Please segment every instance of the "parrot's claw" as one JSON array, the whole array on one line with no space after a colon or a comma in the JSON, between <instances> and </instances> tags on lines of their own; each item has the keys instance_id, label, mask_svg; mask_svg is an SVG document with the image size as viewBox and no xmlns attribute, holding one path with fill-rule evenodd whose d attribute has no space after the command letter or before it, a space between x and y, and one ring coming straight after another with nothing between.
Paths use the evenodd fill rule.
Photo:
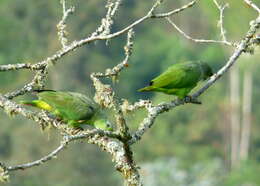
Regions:
<instances>
[{"instance_id":1,"label":"parrot's claw","mask_svg":"<svg viewBox=\"0 0 260 186\"><path fill-rule=\"evenodd\" d=\"M189 103L198 104L202 104L202 102L198 100L197 99L190 96L186 96L184 99L185 102Z\"/></svg>"}]
</instances>

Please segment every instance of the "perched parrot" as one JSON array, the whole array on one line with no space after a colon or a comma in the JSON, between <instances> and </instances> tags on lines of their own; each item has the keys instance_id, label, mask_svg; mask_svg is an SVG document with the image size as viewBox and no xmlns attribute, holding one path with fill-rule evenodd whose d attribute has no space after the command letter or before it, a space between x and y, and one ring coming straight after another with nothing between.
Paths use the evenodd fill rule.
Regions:
<instances>
[{"instance_id":1,"label":"perched parrot","mask_svg":"<svg viewBox=\"0 0 260 186\"><path fill-rule=\"evenodd\" d=\"M164 72L152 80L150 82L149 86L147 86L138 90L142 92L147 91L154 91L161 92L172 95L176 95L177 97L181 99L185 98L188 94L197 84L200 80L205 80L211 76L213 75L211 67L207 64L199 61L186 61L188 62L178 63L171 66Z\"/></svg>"},{"instance_id":2,"label":"perched parrot","mask_svg":"<svg viewBox=\"0 0 260 186\"><path fill-rule=\"evenodd\" d=\"M37 92L38 100L26 101L21 101L21 103L27 105L32 106L48 111L60 119L65 122L70 126L76 128L80 128L80 126L85 124L92 125L97 128L105 130L113 130L109 122L105 117L101 111L99 105L86 96L82 94L74 92L57 91L51 90L42 90Z\"/></svg>"}]
</instances>

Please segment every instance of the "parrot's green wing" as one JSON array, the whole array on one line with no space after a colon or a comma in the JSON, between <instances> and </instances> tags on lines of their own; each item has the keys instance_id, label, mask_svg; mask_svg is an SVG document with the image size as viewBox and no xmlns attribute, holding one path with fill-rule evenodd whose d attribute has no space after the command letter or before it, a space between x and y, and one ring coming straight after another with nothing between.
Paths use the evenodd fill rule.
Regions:
<instances>
[{"instance_id":1,"label":"parrot's green wing","mask_svg":"<svg viewBox=\"0 0 260 186\"><path fill-rule=\"evenodd\" d=\"M192 62L185 62L187 63L183 63L177 64L169 68L163 73L154 79L150 81L150 86L156 88L161 88L170 89L175 88L173 89L187 88L194 87L200 79L201 75L201 70L199 64Z\"/></svg>"},{"instance_id":2,"label":"parrot's green wing","mask_svg":"<svg viewBox=\"0 0 260 186\"><path fill-rule=\"evenodd\" d=\"M190 61L186 62L175 64L170 67L164 72L160 75L152 80L150 82L149 86L147 86L138 90L142 92L147 91L154 91L161 92L172 95L176 95L178 98L182 99L189 94L189 93L197 84L200 80L206 79L212 75L212 69L206 63L193 61Z\"/></svg>"},{"instance_id":3,"label":"parrot's green wing","mask_svg":"<svg viewBox=\"0 0 260 186\"><path fill-rule=\"evenodd\" d=\"M49 104L52 107L59 112L60 115L64 118L68 118L71 120L86 120L91 119L91 118L95 113L98 108L97 106L92 100L85 96L79 93L70 92L52 91L44 91L37 94L37 95L41 101L42 100Z\"/></svg>"}]
</instances>

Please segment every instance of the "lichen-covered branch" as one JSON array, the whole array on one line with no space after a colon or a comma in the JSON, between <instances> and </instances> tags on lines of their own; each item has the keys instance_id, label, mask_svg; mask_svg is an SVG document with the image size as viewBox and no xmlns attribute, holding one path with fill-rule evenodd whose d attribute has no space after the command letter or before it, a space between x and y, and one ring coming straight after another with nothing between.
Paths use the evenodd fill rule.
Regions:
<instances>
[{"instance_id":1,"label":"lichen-covered branch","mask_svg":"<svg viewBox=\"0 0 260 186\"><path fill-rule=\"evenodd\" d=\"M244 39L240 42L238 46L230 57L226 64L215 74L213 75L203 87L194 94L193 95L194 98L199 96L204 92L211 86L215 83L214 82L218 80L224 73L230 69L233 64L234 66L234 64L242 53L246 51L249 46L251 40L258 29L259 29L260 25L260 17L259 17L251 23L251 26Z\"/></svg>"},{"instance_id":2,"label":"lichen-covered branch","mask_svg":"<svg viewBox=\"0 0 260 186\"><path fill-rule=\"evenodd\" d=\"M122 143L106 137L100 137L99 135L95 135L95 136L87 141L90 143L92 143L97 145L102 149L112 155L112 161L115 162L115 166L118 171L123 175L125 182L126 186L141 186L140 177L138 170L138 168L133 160L132 155L132 153L130 149L128 149L129 146Z\"/></svg>"},{"instance_id":3,"label":"lichen-covered branch","mask_svg":"<svg viewBox=\"0 0 260 186\"><path fill-rule=\"evenodd\" d=\"M31 82L30 82L26 84L21 88L17 90L10 92L4 95L6 98L11 99L20 95L24 95L25 93L30 92L34 90L39 90L44 88L46 79L48 73L47 68L43 68L43 69L38 70L35 74Z\"/></svg>"},{"instance_id":4,"label":"lichen-covered branch","mask_svg":"<svg viewBox=\"0 0 260 186\"><path fill-rule=\"evenodd\" d=\"M250 0L244 0L245 3L258 12L259 15L260 13L260 8Z\"/></svg>"},{"instance_id":5,"label":"lichen-covered branch","mask_svg":"<svg viewBox=\"0 0 260 186\"><path fill-rule=\"evenodd\" d=\"M121 0L116 0L114 3L113 0L107 0L107 6L106 4L107 12L105 17L101 19L101 23L99 27L96 29L97 30L90 35L93 37L100 35L106 36L106 35L110 34L111 30L111 28L113 24L114 23L113 18L118 10L119 8L120 3L121 5Z\"/></svg>"},{"instance_id":6,"label":"lichen-covered branch","mask_svg":"<svg viewBox=\"0 0 260 186\"><path fill-rule=\"evenodd\" d=\"M134 33L132 29L128 31L127 40L126 44L124 48L125 52L125 59L120 63L111 69L108 68L105 73L92 73L91 76L95 89L96 89L95 100L97 102L101 105L109 108L113 107L115 113L115 117L117 126L117 129L120 135L121 135L122 141L127 141L130 137L127 124L123 114L122 108L120 107L117 99L115 99L115 94L110 86L111 85L106 85L101 82L98 78L104 77L108 77L112 78L112 81L116 81L113 79L116 79L119 74L123 69L124 68L128 66L128 62L130 57L132 53L133 41L132 42Z\"/></svg>"},{"instance_id":7,"label":"lichen-covered branch","mask_svg":"<svg viewBox=\"0 0 260 186\"><path fill-rule=\"evenodd\" d=\"M123 61L111 69L110 68L106 69L106 72L104 73L94 73L93 75L96 77L117 77L119 73L124 69L122 68L128 67L128 62L130 57L132 53L133 47L133 39L134 33L132 29L131 28L128 32L127 37L127 42L124 48L125 52L125 57Z\"/></svg>"},{"instance_id":8,"label":"lichen-covered branch","mask_svg":"<svg viewBox=\"0 0 260 186\"><path fill-rule=\"evenodd\" d=\"M61 152L64 148L68 146L69 142L81 139L87 139L93 136L98 135L101 137L104 136L109 137L118 138L118 135L110 133L109 131L104 131L95 129L90 131L85 131L76 135L67 136L69 135L64 135L63 139L60 143L60 144L57 148L47 155L43 157L38 160L31 162L23 164L12 166L6 166L6 170L10 172L10 171L21 170L34 167L34 166L38 166L52 159L57 157L57 154Z\"/></svg>"},{"instance_id":9,"label":"lichen-covered branch","mask_svg":"<svg viewBox=\"0 0 260 186\"><path fill-rule=\"evenodd\" d=\"M190 2L191 3L186 4L179 8L165 13L152 14L152 11L151 14L151 18L162 18L169 17L175 14L177 14L188 8L190 8L196 4L199 0L194 0Z\"/></svg>"},{"instance_id":10,"label":"lichen-covered branch","mask_svg":"<svg viewBox=\"0 0 260 186\"><path fill-rule=\"evenodd\" d=\"M61 20L57 25L58 33L58 37L61 43L63 48L65 48L67 45L68 41L67 37L66 24L66 20L70 14L72 14L75 10L75 8L73 7L68 8L70 9L66 9L66 0L60 0L61 6L62 4L63 15Z\"/></svg>"},{"instance_id":11,"label":"lichen-covered branch","mask_svg":"<svg viewBox=\"0 0 260 186\"><path fill-rule=\"evenodd\" d=\"M32 70L33 69L33 65L29 63L22 63L18 64L14 64L0 65L0 71L8 71L17 70L24 69L28 69Z\"/></svg>"}]
</instances>

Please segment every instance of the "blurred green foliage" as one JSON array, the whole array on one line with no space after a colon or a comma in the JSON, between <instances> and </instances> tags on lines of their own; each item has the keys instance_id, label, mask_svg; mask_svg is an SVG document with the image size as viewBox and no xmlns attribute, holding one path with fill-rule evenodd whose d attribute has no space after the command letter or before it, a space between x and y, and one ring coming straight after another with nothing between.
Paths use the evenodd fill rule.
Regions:
<instances>
[{"instance_id":1,"label":"blurred green foliage","mask_svg":"<svg viewBox=\"0 0 260 186\"><path fill-rule=\"evenodd\" d=\"M154 175L160 177L160 185L169 185L168 180L173 178L167 174L175 174L182 170L186 174L185 181L178 182L179 185L203 185L202 179L209 185L239 186L246 185L260 185L258 173L260 168L260 138L258 134L260 113L258 94L260 87L260 77L254 72L253 105L253 126L249 161L243 163L241 167L227 174L229 161L229 133L228 76L226 75L201 97L202 106L192 105L181 106L160 116L153 127L146 133L141 141L133 147L137 163L145 168L147 164L152 165L149 170L157 171L156 166L163 166L166 157L166 163L174 158L178 165L175 172L159 171ZM163 19L148 20L135 28L134 50L128 68L120 74L119 82L113 85L119 97L130 99L133 103L139 99L151 99L156 103L170 101L174 97L161 94L139 93L135 90L147 84L149 80L177 61L192 60L202 60L207 62L217 71L226 61L232 49L214 44L198 44L187 40L177 32ZM61 17L61 7L57 1L12 0L14 1L0 0L0 64L27 62L35 63L54 53L61 46L57 38L56 25ZM35 168L11 173L11 182L6 184L12 186L35 186L39 185L66 186L76 185L81 186L122 185L120 174L116 172L109 156L93 145L82 143L72 144L54 160ZM91 72L103 71L107 68L119 63L124 57L124 47L126 36L121 36L108 42L99 41L82 47L69 55L62 58L62 62L51 68L47 84L49 89L76 91L93 95L94 91L89 76ZM59 138L55 130L42 132L34 123L19 116L12 118L0 111L0 160L10 165L36 160L49 152L59 144ZM197 38L220 39L219 28L217 27L218 11L213 2L201 1L196 6L173 17L174 21L189 34ZM105 13L105 0L96 0L80 1L72 0L68 3L75 5L76 11L68 20L67 26L70 40L80 39L87 36L96 29ZM233 41L240 40L247 30L249 21L257 15L241 1L226 0L231 4L225 12L224 25L227 31L227 38ZM112 30L116 31L144 15L152 5L151 1L137 1L123 1ZM24 83L29 82L32 74L26 71L0 72L0 94L22 87ZM260 67L256 63L258 54L254 57L244 57L239 60L241 77L244 69L249 65L242 64L251 64L255 69ZM141 111L127 116L130 128L136 129L138 123L143 119L145 112ZM158 11L163 12L181 6L184 1L166 1Z\"/></svg>"}]
</instances>

